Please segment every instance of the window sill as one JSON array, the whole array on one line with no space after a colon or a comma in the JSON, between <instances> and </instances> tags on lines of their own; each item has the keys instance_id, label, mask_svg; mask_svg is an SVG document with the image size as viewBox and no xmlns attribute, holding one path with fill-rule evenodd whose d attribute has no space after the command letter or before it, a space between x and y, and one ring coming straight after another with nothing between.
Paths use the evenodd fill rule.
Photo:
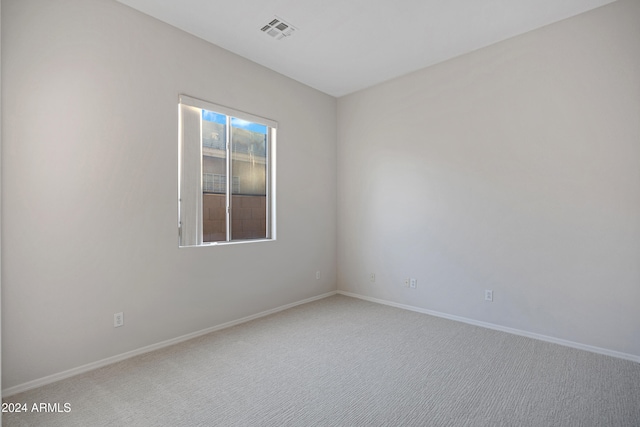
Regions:
<instances>
[{"instance_id":1,"label":"window sill","mask_svg":"<svg viewBox=\"0 0 640 427\"><path fill-rule=\"evenodd\" d=\"M180 246L178 248L197 248L202 247L223 246L234 245L255 243L268 242L272 242L277 239L269 239L265 238L263 239L256 239L244 240L232 241L206 242L198 245Z\"/></svg>"}]
</instances>

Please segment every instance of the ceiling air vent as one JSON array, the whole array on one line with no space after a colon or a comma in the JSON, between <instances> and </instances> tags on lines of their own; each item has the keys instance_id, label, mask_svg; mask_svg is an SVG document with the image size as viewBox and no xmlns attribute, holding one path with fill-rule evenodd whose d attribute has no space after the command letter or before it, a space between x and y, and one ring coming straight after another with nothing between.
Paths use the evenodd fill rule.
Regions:
<instances>
[{"instance_id":1,"label":"ceiling air vent","mask_svg":"<svg viewBox=\"0 0 640 427\"><path fill-rule=\"evenodd\" d=\"M278 40L291 35L296 29L296 28L281 19L275 16L270 22L262 27L261 30L268 35Z\"/></svg>"}]
</instances>

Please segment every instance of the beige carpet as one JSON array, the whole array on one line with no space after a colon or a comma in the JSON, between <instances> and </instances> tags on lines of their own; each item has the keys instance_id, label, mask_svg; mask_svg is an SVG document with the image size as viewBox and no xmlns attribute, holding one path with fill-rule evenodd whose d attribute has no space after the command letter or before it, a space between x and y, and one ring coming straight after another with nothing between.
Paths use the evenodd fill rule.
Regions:
<instances>
[{"instance_id":1,"label":"beige carpet","mask_svg":"<svg viewBox=\"0 0 640 427\"><path fill-rule=\"evenodd\" d=\"M5 402L42 403L69 403L70 413L3 414L4 426L377 426L640 426L640 364L342 296L334 296L141 356L5 399Z\"/></svg>"}]
</instances>

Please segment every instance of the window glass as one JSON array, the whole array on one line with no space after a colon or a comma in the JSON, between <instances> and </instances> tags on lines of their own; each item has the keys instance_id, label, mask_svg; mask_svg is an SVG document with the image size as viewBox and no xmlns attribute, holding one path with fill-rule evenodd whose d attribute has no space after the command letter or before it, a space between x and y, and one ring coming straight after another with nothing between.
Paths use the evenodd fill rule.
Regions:
<instances>
[{"instance_id":1,"label":"window glass","mask_svg":"<svg viewBox=\"0 0 640 427\"><path fill-rule=\"evenodd\" d=\"M239 181L239 185L232 189L232 195L231 208L232 216L231 233L232 239L252 239L265 238L267 230L267 157L268 135L266 126L236 118L231 118L231 169Z\"/></svg>"},{"instance_id":2,"label":"window glass","mask_svg":"<svg viewBox=\"0 0 640 427\"><path fill-rule=\"evenodd\" d=\"M226 116L203 109L202 114L202 181L203 203L203 242L223 241L227 240L226 189L227 171L226 136Z\"/></svg>"},{"instance_id":3,"label":"window glass","mask_svg":"<svg viewBox=\"0 0 640 427\"><path fill-rule=\"evenodd\" d=\"M274 173L274 152L276 125L273 121L181 95L180 100L179 233L181 246L194 246L222 242L274 238L275 186Z\"/></svg>"}]
</instances>

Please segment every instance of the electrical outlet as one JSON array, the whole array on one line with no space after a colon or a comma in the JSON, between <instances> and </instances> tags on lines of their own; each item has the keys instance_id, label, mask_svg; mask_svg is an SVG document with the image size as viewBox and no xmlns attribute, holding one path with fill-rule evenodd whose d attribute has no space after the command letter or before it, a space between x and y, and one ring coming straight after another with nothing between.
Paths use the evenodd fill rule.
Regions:
<instances>
[{"instance_id":1,"label":"electrical outlet","mask_svg":"<svg viewBox=\"0 0 640 427\"><path fill-rule=\"evenodd\" d=\"M114 316L114 327L118 327L123 326L124 322L123 312L119 312L121 313L115 313Z\"/></svg>"},{"instance_id":2,"label":"electrical outlet","mask_svg":"<svg viewBox=\"0 0 640 427\"><path fill-rule=\"evenodd\" d=\"M370 273L370 282L375 282L375 273Z\"/></svg>"},{"instance_id":3,"label":"electrical outlet","mask_svg":"<svg viewBox=\"0 0 640 427\"><path fill-rule=\"evenodd\" d=\"M492 302L493 300L493 291L491 290L485 290L485 300L488 301Z\"/></svg>"},{"instance_id":4,"label":"electrical outlet","mask_svg":"<svg viewBox=\"0 0 640 427\"><path fill-rule=\"evenodd\" d=\"M413 289L416 289L417 287L417 279L415 278L410 278L409 287Z\"/></svg>"}]
</instances>

